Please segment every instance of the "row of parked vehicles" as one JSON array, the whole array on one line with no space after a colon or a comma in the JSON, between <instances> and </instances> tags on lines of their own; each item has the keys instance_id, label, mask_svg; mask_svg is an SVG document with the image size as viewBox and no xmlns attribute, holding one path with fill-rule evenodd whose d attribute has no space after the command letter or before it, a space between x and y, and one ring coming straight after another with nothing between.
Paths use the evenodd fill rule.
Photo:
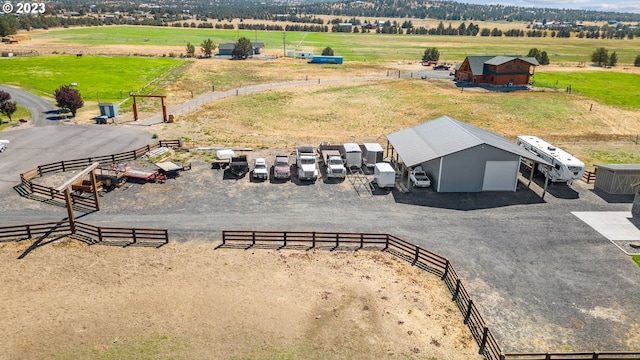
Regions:
<instances>
[{"instance_id":1,"label":"row of parked vehicles","mask_svg":"<svg viewBox=\"0 0 640 360\"><path fill-rule=\"evenodd\" d=\"M383 161L384 151L378 143L366 143L362 144L348 143L337 145L322 142L317 148L310 146L297 146L295 153L295 162L291 164L289 155L275 155L273 163L273 172L271 173L267 160L262 157L255 158L252 171L245 155L235 156L231 150L219 150L213 166L229 166L229 173L238 178L250 173L253 180L268 180L270 175L275 180L287 180L291 178L292 174L302 181L316 181L320 175L318 164L322 166L327 179L344 179L349 174L364 174L361 169L365 168L374 175L374 180L380 188L390 188L395 187L397 170L390 164ZM430 180L421 167L411 170L410 179L415 187L430 187Z\"/></svg>"}]
</instances>

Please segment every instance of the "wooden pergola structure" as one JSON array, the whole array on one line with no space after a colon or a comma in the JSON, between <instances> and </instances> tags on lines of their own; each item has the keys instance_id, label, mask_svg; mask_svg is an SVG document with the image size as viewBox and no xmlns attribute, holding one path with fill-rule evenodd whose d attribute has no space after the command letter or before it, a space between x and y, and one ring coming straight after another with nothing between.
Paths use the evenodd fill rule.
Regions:
<instances>
[{"instance_id":1,"label":"wooden pergola structure","mask_svg":"<svg viewBox=\"0 0 640 360\"><path fill-rule=\"evenodd\" d=\"M137 121L138 119L138 115L136 98L138 97L151 98L159 98L161 99L161 103L163 116L163 122L167 122L168 120L167 115L167 111L166 107L164 103L165 95L143 95L135 94L131 93L130 95L133 99L133 108L134 120Z\"/></svg>"},{"instance_id":2,"label":"wooden pergola structure","mask_svg":"<svg viewBox=\"0 0 640 360\"><path fill-rule=\"evenodd\" d=\"M74 182L84 176L90 173L91 186L95 200L96 210L100 210L100 204L98 192L97 181L95 174L95 169L99 166L99 162L95 162L84 169L60 186L55 189L59 192L64 192L69 222L70 229L72 233L76 233L75 219L71 196L71 188Z\"/></svg>"}]
</instances>

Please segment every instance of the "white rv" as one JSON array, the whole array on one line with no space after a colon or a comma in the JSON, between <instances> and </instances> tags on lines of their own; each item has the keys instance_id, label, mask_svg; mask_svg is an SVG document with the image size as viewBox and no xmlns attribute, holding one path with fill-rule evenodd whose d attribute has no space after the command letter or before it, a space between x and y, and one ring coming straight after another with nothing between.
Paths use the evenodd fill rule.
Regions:
<instances>
[{"instance_id":1,"label":"white rv","mask_svg":"<svg viewBox=\"0 0 640 360\"><path fill-rule=\"evenodd\" d=\"M578 180L584 175L585 169L584 163L565 151L550 144L545 141L534 136L528 136L522 135L517 137L516 144L524 148L553 165L550 169L549 177L552 182L565 182L570 183L574 180ZM546 167L539 163L537 169L543 173L546 173ZM525 160L531 167L533 162Z\"/></svg>"}]
</instances>

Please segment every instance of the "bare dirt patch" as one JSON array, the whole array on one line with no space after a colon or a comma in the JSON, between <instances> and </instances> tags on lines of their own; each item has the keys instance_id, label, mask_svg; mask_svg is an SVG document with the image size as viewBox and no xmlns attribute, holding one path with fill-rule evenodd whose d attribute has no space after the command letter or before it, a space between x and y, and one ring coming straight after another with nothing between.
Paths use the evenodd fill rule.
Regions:
<instances>
[{"instance_id":1,"label":"bare dirt patch","mask_svg":"<svg viewBox=\"0 0 640 360\"><path fill-rule=\"evenodd\" d=\"M86 246L74 240L65 239L37 248L20 261L16 259L33 245L32 241L0 244L0 274L5 296L0 297L0 305L3 309L0 332L1 359L37 358L174 358L178 359L233 358L251 358L369 359L373 358L480 359L477 346L462 323L461 315L450 300L450 296L437 277L428 275L391 255L372 250L355 252L291 251L214 249L215 244L202 242L174 243L159 249Z\"/></svg>"}]
</instances>

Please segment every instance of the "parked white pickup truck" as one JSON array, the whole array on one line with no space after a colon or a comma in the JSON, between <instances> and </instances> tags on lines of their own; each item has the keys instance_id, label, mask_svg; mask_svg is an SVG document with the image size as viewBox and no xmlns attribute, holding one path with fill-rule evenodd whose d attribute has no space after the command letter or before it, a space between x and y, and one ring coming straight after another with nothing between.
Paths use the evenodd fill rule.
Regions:
<instances>
[{"instance_id":1,"label":"parked white pickup truck","mask_svg":"<svg viewBox=\"0 0 640 360\"><path fill-rule=\"evenodd\" d=\"M423 170L421 166L419 166L415 168L410 172L410 179L416 188L417 187L429 187L431 184L431 182L425 171Z\"/></svg>"},{"instance_id":2,"label":"parked white pickup truck","mask_svg":"<svg viewBox=\"0 0 640 360\"><path fill-rule=\"evenodd\" d=\"M0 140L0 153L5 151L7 147L10 142L9 140Z\"/></svg>"},{"instance_id":3,"label":"parked white pickup truck","mask_svg":"<svg viewBox=\"0 0 640 360\"><path fill-rule=\"evenodd\" d=\"M268 176L268 171L266 163L266 160L263 158L256 158L255 160L254 167L252 175L254 179L256 179L267 180Z\"/></svg>"}]
</instances>

